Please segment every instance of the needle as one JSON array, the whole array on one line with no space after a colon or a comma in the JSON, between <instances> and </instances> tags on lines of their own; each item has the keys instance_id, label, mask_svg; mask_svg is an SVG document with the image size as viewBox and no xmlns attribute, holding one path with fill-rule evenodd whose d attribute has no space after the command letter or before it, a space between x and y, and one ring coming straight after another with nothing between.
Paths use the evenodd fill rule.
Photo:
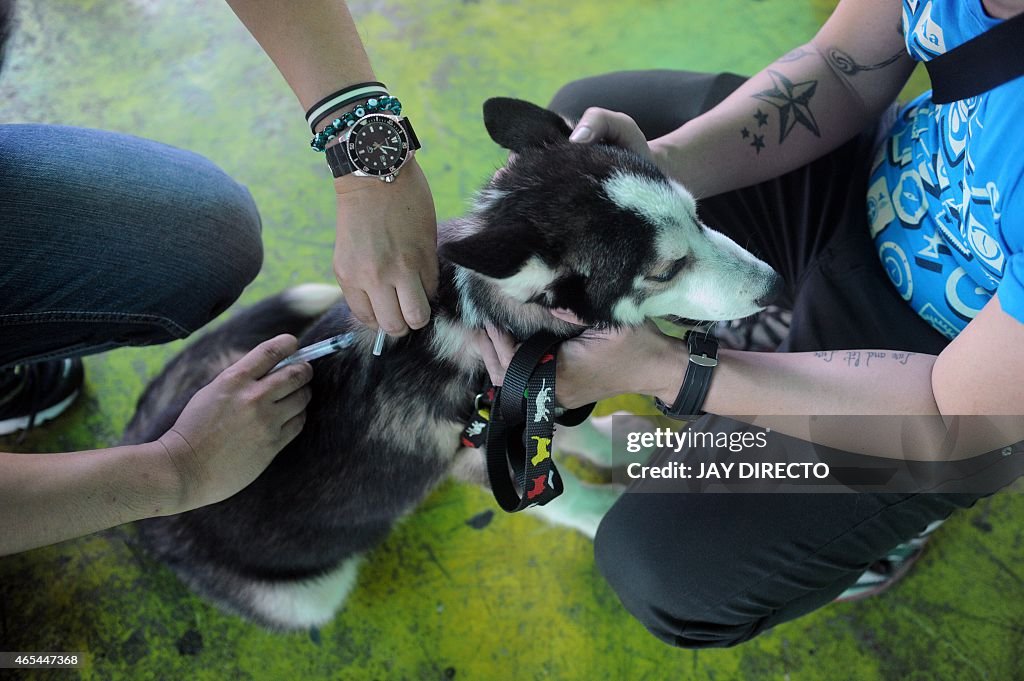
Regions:
<instances>
[{"instance_id":1,"label":"needle","mask_svg":"<svg viewBox=\"0 0 1024 681\"><path fill-rule=\"evenodd\" d=\"M296 363L311 361L332 354L349 347L356 341L356 335L353 331L323 340L301 349L278 363L271 371Z\"/></svg>"}]
</instances>

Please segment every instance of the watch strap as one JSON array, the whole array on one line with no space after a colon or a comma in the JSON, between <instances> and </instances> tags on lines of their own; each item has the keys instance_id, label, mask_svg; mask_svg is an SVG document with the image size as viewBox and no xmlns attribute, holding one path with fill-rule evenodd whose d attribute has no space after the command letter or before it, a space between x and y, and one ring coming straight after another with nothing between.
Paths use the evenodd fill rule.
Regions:
<instances>
[{"instance_id":1,"label":"watch strap","mask_svg":"<svg viewBox=\"0 0 1024 681\"><path fill-rule=\"evenodd\" d=\"M407 133L411 150L417 150L421 148L421 145L412 127L411 123L407 117L403 117L400 121L400 124Z\"/></svg>"},{"instance_id":2,"label":"watch strap","mask_svg":"<svg viewBox=\"0 0 1024 681\"><path fill-rule=\"evenodd\" d=\"M686 337L689 353L689 358L680 389L674 403L670 406L656 398L656 405L663 414L675 419L690 420L704 413L702 408L710 386L714 368L718 362L718 342L713 336L689 332Z\"/></svg>"},{"instance_id":3,"label":"watch strap","mask_svg":"<svg viewBox=\"0 0 1024 681\"><path fill-rule=\"evenodd\" d=\"M332 172L333 177L336 178L352 173L354 169L342 142L328 147L325 151L327 162Z\"/></svg>"}]
</instances>

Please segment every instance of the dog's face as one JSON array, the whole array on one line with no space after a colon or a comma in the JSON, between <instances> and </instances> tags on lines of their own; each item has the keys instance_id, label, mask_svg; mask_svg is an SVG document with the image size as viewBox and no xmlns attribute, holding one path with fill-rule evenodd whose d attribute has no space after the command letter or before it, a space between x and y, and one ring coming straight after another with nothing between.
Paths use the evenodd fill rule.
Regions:
<instances>
[{"instance_id":1,"label":"dog's face","mask_svg":"<svg viewBox=\"0 0 1024 681\"><path fill-rule=\"evenodd\" d=\"M778 287L779 279L773 270L725 236L701 224L693 197L648 161L626 150L606 145L588 145L569 143L570 126L557 114L520 100L497 98L484 103L484 121L493 139L513 153L507 166L498 171L479 195L469 222L477 231L442 245L442 256L476 273L517 302L570 310L591 326L638 326L648 317L672 315L698 320L723 320L744 317L761 310Z\"/></svg>"}]
</instances>

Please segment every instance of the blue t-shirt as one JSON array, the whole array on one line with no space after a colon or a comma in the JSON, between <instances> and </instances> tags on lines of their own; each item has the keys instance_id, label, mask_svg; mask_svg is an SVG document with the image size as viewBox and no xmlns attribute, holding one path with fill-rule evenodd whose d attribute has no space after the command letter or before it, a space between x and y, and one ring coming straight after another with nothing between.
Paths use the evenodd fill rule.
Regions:
<instances>
[{"instance_id":1,"label":"blue t-shirt","mask_svg":"<svg viewBox=\"0 0 1024 681\"><path fill-rule=\"evenodd\" d=\"M952 340L998 291L1003 310L1024 323L1024 119L1024 78L1018 78L976 97L947 104L934 104L928 91L907 105L877 151L869 180L868 209L871 232L885 271L904 299L929 323ZM903 0L903 23L908 51L915 60L928 60L952 49L1000 23L986 14L980 0Z\"/></svg>"}]
</instances>

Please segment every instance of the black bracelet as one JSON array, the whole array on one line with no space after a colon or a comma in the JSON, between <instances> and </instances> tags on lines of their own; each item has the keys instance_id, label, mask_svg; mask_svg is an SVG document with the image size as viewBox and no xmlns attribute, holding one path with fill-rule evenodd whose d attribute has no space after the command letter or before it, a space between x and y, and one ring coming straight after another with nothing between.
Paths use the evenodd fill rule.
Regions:
<instances>
[{"instance_id":1,"label":"black bracelet","mask_svg":"<svg viewBox=\"0 0 1024 681\"><path fill-rule=\"evenodd\" d=\"M311 131L315 131L316 124L338 109L357 100L389 94L385 85L375 81L354 84L333 93L322 99L312 106L306 113L306 119Z\"/></svg>"},{"instance_id":2,"label":"black bracelet","mask_svg":"<svg viewBox=\"0 0 1024 681\"><path fill-rule=\"evenodd\" d=\"M665 416L677 419L688 420L703 414L702 407L710 386L713 370L718 365L718 342L715 337L690 331L686 337L689 354L687 366L680 389L674 402L671 406L658 399L654 400L657 407Z\"/></svg>"}]
</instances>

